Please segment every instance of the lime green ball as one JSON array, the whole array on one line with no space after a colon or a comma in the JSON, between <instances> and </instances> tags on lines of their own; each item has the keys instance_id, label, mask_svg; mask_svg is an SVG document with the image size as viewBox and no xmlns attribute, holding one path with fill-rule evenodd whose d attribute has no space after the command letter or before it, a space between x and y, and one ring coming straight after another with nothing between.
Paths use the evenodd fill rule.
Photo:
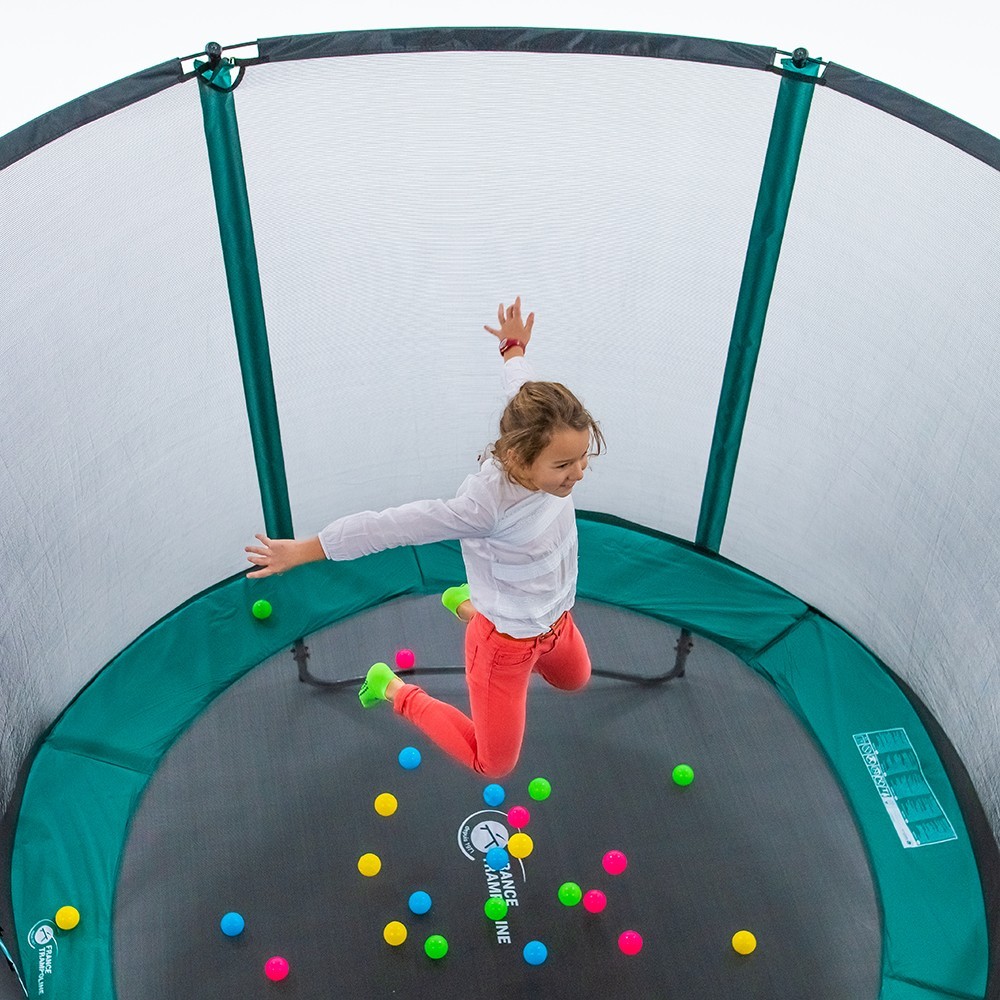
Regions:
<instances>
[{"instance_id":1,"label":"lime green ball","mask_svg":"<svg viewBox=\"0 0 1000 1000\"><path fill-rule=\"evenodd\" d=\"M501 898L492 897L488 899L484 906L484 911L488 919L492 921L504 920L508 912L508 904Z\"/></svg>"},{"instance_id":2,"label":"lime green ball","mask_svg":"<svg viewBox=\"0 0 1000 1000\"><path fill-rule=\"evenodd\" d=\"M686 786L691 784L694 779L694 771L688 764L678 764L673 769L672 776L675 783L680 786Z\"/></svg>"},{"instance_id":3,"label":"lime green ball","mask_svg":"<svg viewBox=\"0 0 1000 1000\"><path fill-rule=\"evenodd\" d=\"M566 906L575 906L581 901L583 893L580 886L573 882L566 882L559 887L557 895L561 903Z\"/></svg>"},{"instance_id":4,"label":"lime green ball","mask_svg":"<svg viewBox=\"0 0 1000 1000\"><path fill-rule=\"evenodd\" d=\"M254 617L260 620L267 619L272 613L272 605L267 600L259 599L252 606L252 613Z\"/></svg>"},{"instance_id":5,"label":"lime green ball","mask_svg":"<svg viewBox=\"0 0 1000 1000\"><path fill-rule=\"evenodd\" d=\"M428 937L425 942L424 949L426 954L432 959L436 960L444 957L448 950L448 942L443 936L435 934Z\"/></svg>"},{"instance_id":6,"label":"lime green ball","mask_svg":"<svg viewBox=\"0 0 1000 1000\"><path fill-rule=\"evenodd\" d=\"M551 793L551 785L549 781L542 777L537 777L530 782L528 786L528 792L530 797L536 801L541 801L547 799Z\"/></svg>"}]
</instances>

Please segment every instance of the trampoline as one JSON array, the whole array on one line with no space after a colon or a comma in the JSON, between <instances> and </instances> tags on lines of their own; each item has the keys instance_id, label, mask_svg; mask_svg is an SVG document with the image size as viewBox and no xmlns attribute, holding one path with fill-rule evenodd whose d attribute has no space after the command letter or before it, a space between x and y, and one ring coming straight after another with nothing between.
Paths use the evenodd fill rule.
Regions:
<instances>
[{"instance_id":1,"label":"trampoline","mask_svg":"<svg viewBox=\"0 0 1000 1000\"><path fill-rule=\"evenodd\" d=\"M983 221L1000 202L1000 142L914 98L810 54L711 40L603 32L454 28L276 38L170 61L80 99L0 139L0 259L5 277L5 452L0 529L6 563L1 794L12 884L0 910L13 975L0 981L0 995L103 1000L291 996L800 997L834 1000L939 1000L996 996L1000 802L996 742L1000 587L992 510L998 482L995 317L1000 240ZM390 711L362 711L355 692L369 664L409 647L429 692L466 708L461 628L438 597L464 573L457 542L402 548L257 581L244 578L241 548L261 526L273 537L311 534L338 514L452 493L491 439L501 405L495 346L480 339L484 312L513 288L537 311L534 370L571 386L600 421L609 445L580 488L578 618L596 670L589 687L567 695L532 679L524 752L497 805L483 800L488 779L463 770ZM495 872L485 854L513 835L512 805L528 806L532 853ZM559 901L563 882L606 893L601 913ZM289 961L288 978L270 983L262 968L276 954ZM730 942L740 929L756 936L756 950L739 955ZM428 913L412 914L406 900L419 889L432 896ZM247 921L235 938L219 930L229 910ZM628 855L623 873L603 870L607 850ZM424 954L429 934L448 939L443 959ZM487 918L486 898L506 898L506 918ZM643 937L636 955L618 948L626 929ZM542 775L553 793L536 802L527 784ZM59 927L56 910L77 907L79 926ZM401 945L382 938L392 920L408 928ZM528 942L544 942L545 962L525 962ZM372 805L386 791L399 803L390 816ZM689 786L670 779L678 763L694 768ZM373 877L358 870L366 852L382 860ZM401 766L403 748L419 749L419 767Z\"/></svg>"}]
</instances>

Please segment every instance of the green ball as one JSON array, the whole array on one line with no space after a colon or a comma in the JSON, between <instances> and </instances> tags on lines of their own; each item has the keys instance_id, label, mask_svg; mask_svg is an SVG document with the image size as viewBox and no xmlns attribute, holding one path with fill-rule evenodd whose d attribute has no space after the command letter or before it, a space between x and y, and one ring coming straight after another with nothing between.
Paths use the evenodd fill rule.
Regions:
<instances>
[{"instance_id":1,"label":"green ball","mask_svg":"<svg viewBox=\"0 0 1000 1000\"><path fill-rule=\"evenodd\" d=\"M678 764L673 769L672 776L675 783L680 786L686 786L691 784L694 779L694 771L688 764Z\"/></svg>"},{"instance_id":2,"label":"green ball","mask_svg":"<svg viewBox=\"0 0 1000 1000\"><path fill-rule=\"evenodd\" d=\"M444 957L448 950L448 942L443 936L435 934L428 937L425 942L424 949L426 954L432 959L436 960Z\"/></svg>"},{"instance_id":3,"label":"green ball","mask_svg":"<svg viewBox=\"0 0 1000 1000\"><path fill-rule=\"evenodd\" d=\"M573 882L566 882L561 885L558 890L558 897L561 903L567 906L575 906L581 901L583 893L580 886Z\"/></svg>"},{"instance_id":4,"label":"green ball","mask_svg":"<svg viewBox=\"0 0 1000 1000\"><path fill-rule=\"evenodd\" d=\"M259 599L252 606L252 613L254 617L260 620L267 619L272 613L272 605L267 600Z\"/></svg>"},{"instance_id":5,"label":"green ball","mask_svg":"<svg viewBox=\"0 0 1000 1000\"><path fill-rule=\"evenodd\" d=\"M529 796L536 801L541 801L547 799L551 793L551 784L546 778L538 777L529 782L528 789Z\"/></svg>"},{"instance_id":6,"label":"green ball","mask_svg":"<svg viewBox=\"0 0 1000 1000\"><path fill-rule=\"evenodd\" d=\"M492 897L488 899L484 906L484 911L488 919L492 921L498 921L503 919L507 916L508 910L508 904L501 898Z\"/></svg>"}]
</instances>

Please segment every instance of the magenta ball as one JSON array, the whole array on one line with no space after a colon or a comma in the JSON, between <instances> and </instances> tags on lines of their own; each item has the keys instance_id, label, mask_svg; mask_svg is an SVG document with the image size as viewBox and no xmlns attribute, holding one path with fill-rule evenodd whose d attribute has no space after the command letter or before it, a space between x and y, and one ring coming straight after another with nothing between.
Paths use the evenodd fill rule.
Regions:
<instances>
[{"instance_id":1,"label":"magenta ball","mask_svg":"<svg viewBox=\"0 0 1000 1000\"><path fill-rule=\"evenodd\" d=\"M592 913L600 913L605 909L607 902L606 894L599 890L589 890L584 895L582 901L583 906L586 911Z\"/></svg>"},{"instance_id":2,"label":"magenta ball","mask_svg":"<svg viewBox=\"0 0 1000 1000\"><path fill-rule=\"evenodd\" d=\"M530 813L525 807L519 806L513 806L507 814L508 821L515 829L520 829L527 825L530 819Z\"/></svg>"},{"instance_id":3,"label":"magenta ball","mask_svg":"<svg viewBox=\"0 0 1000 1000\"><path fill-rule=\"evenodd\" d=\"M620 950L627 955L637 955L642 948L643 942L641 935L637 932L633 930L626 930L620 936L618 942Z\"/></svg>"},{"instance_id":4,"label":"magenta ball","mask_svg":"<svg viewBox=\"0 0 1000 1000\"><path fill-rule=\"evenodd\" d=\"M413 651L409 649L399 649L395 655L395 660L397 668L404 670L413 669L415 662L415 655Z\"/></svg>"},{"instance_id":5,"label":"magenta ball","mask_svg":"<svg viewBox=\"0 0 1000 1000\"><path fill-rule=\"evenodd\" d=\"M628 862L626 856L623 852L616 850L610 850L604 856L602 862L604 868L610 875L620 875L626 870Z\"/></svg>"},{"instance_id":6,"label":"magenta ball","mask_svg":"<svg viewBox=\"0 0 1000 1000\"><path fill-rule=\"evenodd\" d=\"M279 956L275 956L268 959L265 964L264 969L265 974L270 981L281 981L289 974L289 965L286 959Z\"/></svg>"}]
</instances>

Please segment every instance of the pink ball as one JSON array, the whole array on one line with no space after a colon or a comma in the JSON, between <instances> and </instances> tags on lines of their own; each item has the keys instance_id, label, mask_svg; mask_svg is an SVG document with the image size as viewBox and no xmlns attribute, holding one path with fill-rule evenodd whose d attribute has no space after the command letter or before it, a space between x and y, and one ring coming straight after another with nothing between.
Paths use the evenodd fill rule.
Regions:
<instances>
[{"instance_id":1,"label":"pink ball","mask_svg":"<svg viewBox=\"0 0 1000 1000\"><path fill-rule=\"evenodd\" d=\"M626 930L620 936L618 942L620 950L625 954L630 956L638 954L644 944L641 935L637 932L633 930Z\"/></svg>"},{"instance_id":2,"label":"pink ball","mask_svg":"<svg viewBox=\"0 0 1000 1000\"><path fill-rule=\"evenodd\" d=\"M606 896L601 890L588 890L583 896L582 903L585 910L590 913L599 913L605 909L607 902Z\"/></svg>"},{"instance_id":3,"label":"pink ball","mask_svg":"<svg viewBox=\"0 0 1000 1000\"><path fill-rule=\"evenodd\" d=\"M413 668L415 663L415 655L413 651L409 649L401 649L396 652L395 657L396 666L400 669L405 670Z\"/></svg>"},{"instance_id":4,"label":"pink ball","mask_svg":"<svg viewBox=\"0 0 1000 1000\"><path fill-rule=\"evenodd\" d=\"M513 806L507 814L508 821L515 829L520 829L527 825L530 819L530 813L525 807L519 806Z\"/></svg>"},{"instance_id":5,"label":"pink ball","mask_svg":"<svg viewBox=\"0 0 1000 1000\"><path fill-rule=\"evenodd\" d=\"M274 956L267 960L264 967L264 972L268 979L275 982L283 980L289 974L289 964L285 958L278 956Z\"/></svg>"},{"instance_id":6,"label":"pink ball","mask_svg":"<svg viewBox=\"0 0 1000 1000\"><path fill-rule=\"evenodd\" d=\"M604 855L602 863L605 870L612 875L620 875L626 870L628 862L626 856L623 852L616 850L611 850Z\"/></svg>"}]
</instances>

